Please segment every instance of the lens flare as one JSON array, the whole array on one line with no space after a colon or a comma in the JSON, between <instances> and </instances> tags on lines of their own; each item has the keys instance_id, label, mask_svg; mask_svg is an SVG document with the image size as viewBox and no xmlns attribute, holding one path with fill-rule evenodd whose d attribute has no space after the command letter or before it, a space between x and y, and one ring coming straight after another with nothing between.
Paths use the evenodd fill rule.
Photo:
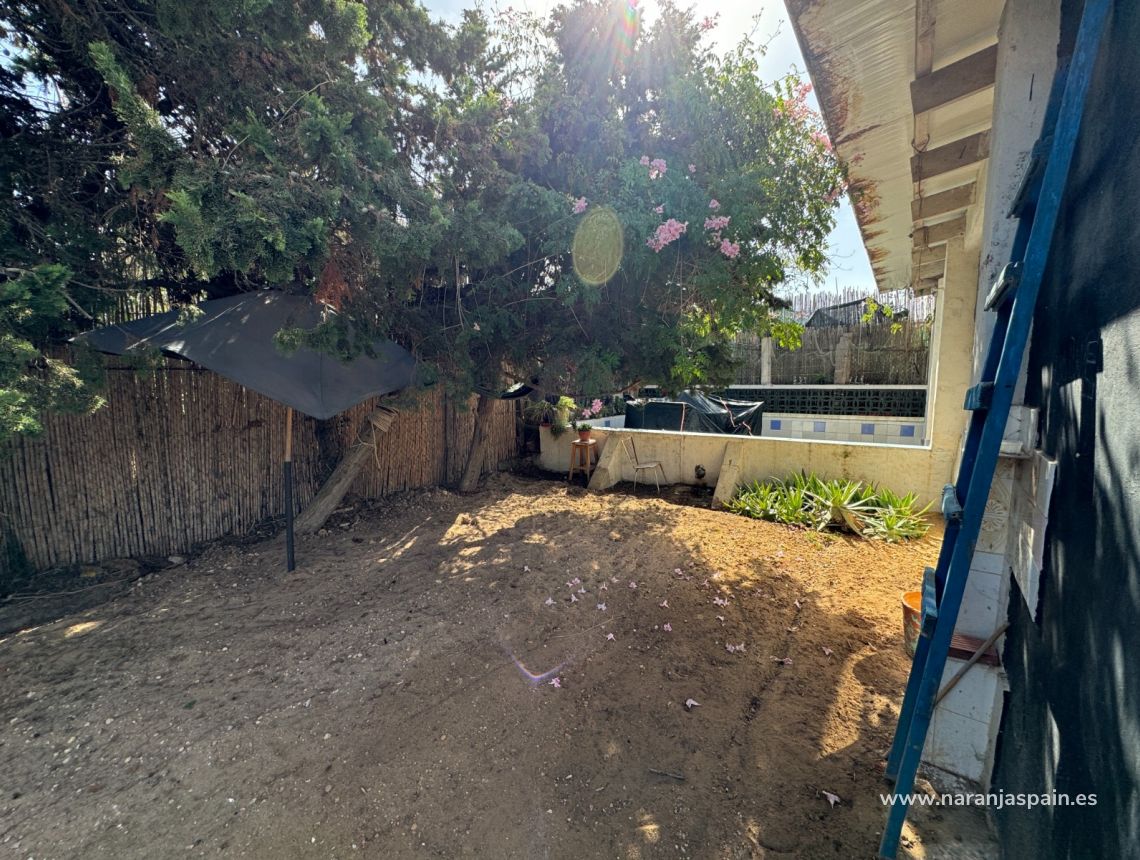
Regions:
<instances>
[{"instance_id":1,"label":"lens flare","mask_svg":"<svg viewBox=\"0 0 1140 860\"><path fill-rule=\"evenodd\" d=\"M639 29L640 17L637 0L628 0L625 9L621 26L620 54L624 60L632 56Z\"/></svg>"},{"instance_id":2,"label":"lens flare","mask_svg":"<svg viewBox=\"0 0 1140 860\"><path fill-rule=\"evenodd\" d=\"M599 207L589 212L582 220L575 233L572 248L573 267L576 273L584 282L595 285L604 284L612 278L620 266L624 248L624 240L621 222L614 210L608 207Z\"/></svg>"},{"instance_id":3,"label":"lens flare","mask_svg":"<svg viewBox=\"0 0 1140 860\"><path fill-rule=\"evenodd\" d=\"M514 654L508 651L508 655L525 680L532 686L537 686L557 675L566 664L564 661L553 668L543 673L539 674L532 673Z\"/></svg>"}]
</instances>

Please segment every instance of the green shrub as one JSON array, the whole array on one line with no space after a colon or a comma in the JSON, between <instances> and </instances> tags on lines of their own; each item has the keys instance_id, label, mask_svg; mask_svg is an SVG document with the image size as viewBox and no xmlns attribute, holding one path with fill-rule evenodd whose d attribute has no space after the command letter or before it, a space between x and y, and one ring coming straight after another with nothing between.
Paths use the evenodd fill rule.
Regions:
<instances>
[{"instance_id":1,"label":"green shrub","mask_svg":"<svg viewBox=\"0 0 1140 860\"><path fill-rule=\"evenodd\" d=\"M728 510L749 517L820 530L831 529L853 533L866 538L895 542L922 537L930 527L924 517L930 505L917 510L917 496L913 493L899 495L886 488L855 481L834 479L824 480L815 475L801 472L782 480L776 479L764 482L754 482L742 488L727 505Z\"/></svg>"}]
</instances>

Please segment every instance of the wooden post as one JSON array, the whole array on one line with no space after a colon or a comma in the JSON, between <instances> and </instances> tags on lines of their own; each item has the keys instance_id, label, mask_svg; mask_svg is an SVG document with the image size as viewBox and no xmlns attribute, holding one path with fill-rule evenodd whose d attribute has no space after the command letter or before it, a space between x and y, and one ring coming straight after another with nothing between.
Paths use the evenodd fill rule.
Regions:
<instances>
[{"instance_id":1,"label":"wooden post","mask_svg":"<svg viewBox=\"0 0 1140 860\"><path fill-rule=\"evenodd\" d=\"M362 421L357 440L344 455L334 471L305 509L297 518L295 525L297 531L303 534L318 531L343 499L349 488L364 466L374 454L374 447L377 437L388 430L398 414L397 410L387 407L379 407Z\"/></svg>"},{"instance_id":2,"label":"wooden post","mask_svg":"<svg viewBox=\"0 0 1140 860\"><path fill-rule=\"evenodd\" d=\"M761 385L772 385L772 368L773 342L771 336L766 336L761 340L760 377L760 381Z\"/></svg>"},{"instance_id":3,"label":"wooden post","mask_svg":"<svg viewBox=\"0 0 1140 860\"><path fill-rule=\"evenodd\" d=\"M286 417L285 445L283 469L284 485L284 495L286 530L286 551L287 573L295 570L294 539L294 515L293 492L292 455L293 409L288 406Z\"/></svg>"}]
</instances>

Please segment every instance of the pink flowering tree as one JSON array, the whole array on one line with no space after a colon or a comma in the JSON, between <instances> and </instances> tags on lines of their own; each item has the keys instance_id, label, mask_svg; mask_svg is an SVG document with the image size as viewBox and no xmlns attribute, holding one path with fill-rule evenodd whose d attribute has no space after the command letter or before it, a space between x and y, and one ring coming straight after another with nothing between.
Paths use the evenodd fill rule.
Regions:
<instances>
[{"instance_id":1,"label":"pink flowering tree","mask_svg":"<svg viewBox=\"0 0 1140 860\"><path fill-rule=\"evenodd\" d=\"M624 3L581 2L557 14L553 31L558 50L547 73L542 125L552 150L539 175L544 183L614 212L624 234L621 264L604 284L571 280L563 289L578 302L578 318L590 322L545 370L578 377L576 388L589 386L591 374L609 388L650 380L675 387L728 381L733 373L730 344L739 331L765 332L772 324L775 289L792 275L813 277L826 269L826 243L846 184L820 117L809 106L810 85L792 77L772 83L760 80L753 46L746 42L723 58L709 51L706 31L716 24L666 4L654 26L608 54L606 35ZM597 62L600 55L613 57L609 65Z\"/></svg>"}]
</instances>

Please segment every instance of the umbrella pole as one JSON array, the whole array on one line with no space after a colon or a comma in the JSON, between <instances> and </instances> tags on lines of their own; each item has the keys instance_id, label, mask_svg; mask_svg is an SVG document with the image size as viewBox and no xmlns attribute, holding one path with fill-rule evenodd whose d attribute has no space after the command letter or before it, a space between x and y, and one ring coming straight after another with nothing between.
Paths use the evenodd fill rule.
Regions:
<instances>
[{"instance_id":1,"label":"umbrella pole","mask_svg":"<svg viewBox=\"0 0 1140 860\"><path fill-rule=\"evenodd\" d=\"M285 450L283 467L286 532L286 552L287 572L295 570L294 544L294 519L292 457L293 415L293 410L290 406L287 410L285 438Z\"/></svg>"}]
</instances>

